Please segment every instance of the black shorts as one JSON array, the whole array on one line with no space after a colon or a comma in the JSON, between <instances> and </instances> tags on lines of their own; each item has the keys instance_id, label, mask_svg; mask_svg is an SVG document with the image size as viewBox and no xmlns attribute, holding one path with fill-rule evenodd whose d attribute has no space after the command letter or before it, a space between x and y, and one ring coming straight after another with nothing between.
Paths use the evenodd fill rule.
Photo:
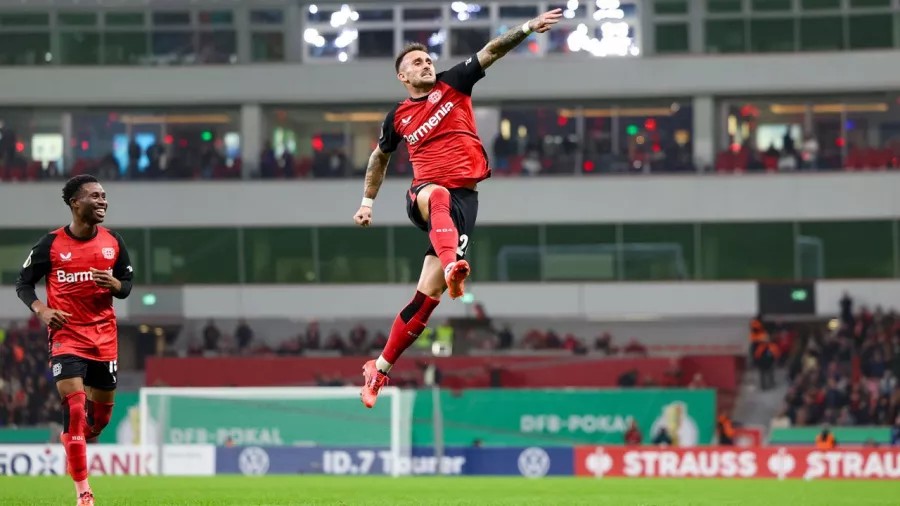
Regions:
<instances>
[{"instance_id":1,"label":"black shorts","mask_svg":"<svg viewBox=\"0 0 900 506\"><path fill-rule=\"evenodd\" d=\"M453 188L448 190L451 198L450 212L452 220L459 234L459 245L457 251L457 260L465 258L469 248L476 221L478 209L478 191L466 188ZM416 203L416 197L423 188L434 183L422 183L409 189L406 196L408 216L412 223L425 232L430 232L430 223L423 219ZM435 249L431 245L425 255L437 256Z\"/></svg>"},{"instance_id":2,"label":"black shorts","mask_svg":"<svg viewBox=\"0 0 900 506\"><path fill-rule=\"evenodd\" d=\"M57 381L78 377L82 378L85 386L108 391L115 390L117 383L117 361L97 361L84 358L74 355L59 355L50 358L54 380Z\"/></svg>"}]
</instances>

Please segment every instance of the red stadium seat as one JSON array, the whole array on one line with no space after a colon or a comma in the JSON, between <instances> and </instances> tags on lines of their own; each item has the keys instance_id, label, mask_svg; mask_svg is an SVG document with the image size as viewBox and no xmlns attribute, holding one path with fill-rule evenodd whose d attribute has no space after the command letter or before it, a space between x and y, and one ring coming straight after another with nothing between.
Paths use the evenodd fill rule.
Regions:
<instances>
[{"instance_id":1,"label":"red stadium seat","mask_svg":"<svg viewBox=\"0 0 900 506\"><path fill-rule=\"evenodd\" d=\"M28 167L27 167L25 176L27 180L31 181L35 181L39 178L42 167L41 162L32 162L29 163Z\"/></svg>"},{"instance_id":2,"label":"red stadium seat","mask_svg":"<svg viewBox=\"0 0 900 506\"><path fill-rule=\"evenodd\" d=\"M717 155L715 167L717 172L722 173L729 173L733 171L734 163L734 154L729 150L724 150Z\"/></svg>"}]
</instances>

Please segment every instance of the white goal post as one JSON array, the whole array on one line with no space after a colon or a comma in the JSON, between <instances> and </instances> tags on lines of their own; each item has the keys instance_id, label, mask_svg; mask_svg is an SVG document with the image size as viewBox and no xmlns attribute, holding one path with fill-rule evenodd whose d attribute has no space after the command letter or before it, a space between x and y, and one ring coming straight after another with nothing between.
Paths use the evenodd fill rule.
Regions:
<instances>
[{"instance_id":1,"label":"white goal post","mask_svg":"<svg viewBox=\"0 0 900 506\"><path fill-rule=\"evenodd\" d=\"M391 463L408 461L412 450L412 408L416 392L388 386L382 389L375 407L369 410L361 403L359 387L148 387L140 389L140 443L144 451L157 453L155 474L163 474L164 445L214 444L218 447L235 446L350 447L377 447L389 450ZM395 476L403 475L403 466L385 464L385 472Z\"/></svg>"}]
</instances>

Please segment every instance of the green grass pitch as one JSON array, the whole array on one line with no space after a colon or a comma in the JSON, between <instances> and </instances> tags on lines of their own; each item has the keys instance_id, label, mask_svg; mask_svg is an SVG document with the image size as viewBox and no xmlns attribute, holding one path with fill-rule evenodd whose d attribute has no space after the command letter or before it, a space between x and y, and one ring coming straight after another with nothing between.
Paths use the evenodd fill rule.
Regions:
<instances>
[{"instance_id":1,"label":"green grass pitch","mask_svg":"<svg viewBox=\"0 0 900 506\"><path fill-rule=\"evenodd\" d=\"M809 481L673 479L629 479L549 478L539 479L484 477L423 477L395 479L384 477L279 476L259 477L221 476L209 478L132 477L96 477L91 480L98 506L189 506L362 505L434 505L513 505L711 506L884 506L900 504L900 481ZM70 479L54 477L0 477L0 506L54 506L75 504L74 487Z\"/></svg>"}]
</instances>

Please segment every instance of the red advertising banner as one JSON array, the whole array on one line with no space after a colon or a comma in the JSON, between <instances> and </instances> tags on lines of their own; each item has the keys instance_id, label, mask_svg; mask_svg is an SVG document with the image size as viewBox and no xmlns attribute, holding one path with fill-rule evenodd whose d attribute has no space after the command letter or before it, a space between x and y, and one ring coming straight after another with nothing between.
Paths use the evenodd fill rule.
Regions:
<instances>
[{"instance_id":1,"label":"red advertising banner","mask_svg":"<svg viewBox=\"0 0 900 506\"><path fill-rule=\"evenodd\" d=\"M575 448L575 476L613 477L708 478L768 478L841 479L900 479L900 449L837 449L825 451L808 448L741 448L735 447L683 448L590 446Z\"/></svg>"}]
</instances>

